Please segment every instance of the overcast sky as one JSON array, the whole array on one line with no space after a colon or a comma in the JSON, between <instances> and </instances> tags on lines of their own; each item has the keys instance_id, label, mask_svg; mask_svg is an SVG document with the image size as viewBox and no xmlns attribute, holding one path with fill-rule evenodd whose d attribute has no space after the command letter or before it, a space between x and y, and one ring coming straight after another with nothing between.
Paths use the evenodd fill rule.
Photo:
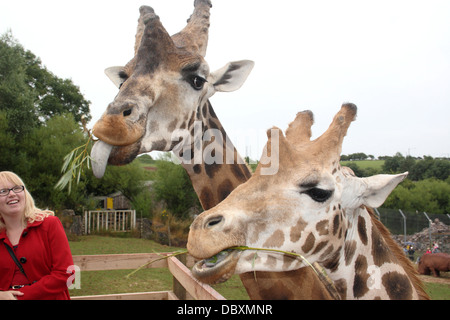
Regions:
<instances>
[{"instance_id":1,"label":"overcast sky","mask_svg":"<svg viewBox=\"0 0 450 320\"><path fill-rule=\"evenodd\" d=\"M229 61L247 59L254 60L256 65L244 86L238 91L231 93L218 93L210 100L222 123L241 154L258 158L266 141L265 130L275 125L285 130L298 111L310 109L314 112L313 138L319 136L328 126L343 102L354 102L358 107L358 118L351 126L344 143L342 154L363 152L377 156L392 155L398 152L415 156L450 156L450 0L399 1L395 0L362 1L322 0L310 1L288 0L212 0L210 38L206 59L214 71ZM26 48L38 56L49 70L61 78L71 78L91 104L92 126L117 94L117 90L103 72L109 66L124 65L132 58L139 8L143 4L152 6L170 34L181 31L193 9L193 0L129 0L125 1L81 0L74 1L58 0L10 1L0 0L0 31L3 35L10 28L14 37Z\"/></svg>"}]
</instances>

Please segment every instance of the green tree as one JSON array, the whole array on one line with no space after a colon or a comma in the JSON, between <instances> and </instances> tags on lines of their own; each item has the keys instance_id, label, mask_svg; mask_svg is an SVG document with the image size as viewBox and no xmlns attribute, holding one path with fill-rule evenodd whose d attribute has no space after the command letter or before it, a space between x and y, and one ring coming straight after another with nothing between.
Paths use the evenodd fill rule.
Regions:
<instances>
[{"instance_id":1,"label":"green tree","mask_svg":"<svg viewBox=\"0 0 450 320\"><path fill-rule=\"evenodd\" d=\"M13 37L10 31L0 36L0 145L2 153L0 160L0 171L7 170L16 172L22 177L40 206L54 208L80 206L87 197L83 187L84 182L79 184L78 190L70 195L55 191L53 187L60 175L60 171L64 156L75 147L86 142L86 138L82 132L80 123L83 116L86 120L90 120L89 107L89 101L85 100L78 87L73 84L71 80L60 79L47 70L33 53L23 48Z\"/></svg>"},{"instance_id":2,"label":"green tree","mask_svg":"<svg viewBox=\"0 0 450 320\"><path fill-rule=\"evenodd\" d=\"M17 157L14 156L15 150L15 141L14 136L9 129L9 125L6 112L4 111L0 111L0 148L1 152L0 161L0 168L7 168L16 161L17 161Z\"/></svg>"},{"instance_id":3,"label":"green tree","mask_svg":"<svg viewBox=\"0 0 450 320\"><path fill-rule=\"evenodd\" d=\"M83 116L89 121L91 117L89 111L89 101L85 100L78 87L69 79L61 79L50 72L43 66L41 60L31 52L23 48L13 37L10 31L0 37L0 110L6 110L8 117L10 128L14 134L20 136L43 123L53 116L71 113L76 121L80 123Z\"/></svg>"},{"instance_id":4,"label":"green tree","mask_svg":"<svg viewBox=\"0 0 450 320\"><path fill-rule=\"evenodd\" d=\"M153 187L157 201L163 200L166 204L170 212L176 216L182 218L187 218L188 210L195 206L199 207L200 205L197 195L194 190L188 175L182 166L176 165L169 161L163 160L158 162L158 169L155 175L155 179Z\"/></svg>"},{"instance_id":5,"label":"green tree","mask_svg":"<svg viewBox=\"0 0 450 320\"><path fill-rule=\"evenodd\" d=\"M434 213L445 213L450 212L450 183L432 178L415 182L413 181L407 180L395 188L383 205L383 207L396 209L400 208L409 211L414 211Z\"/></svg>"},{"instance_id":6,"label":"green tree","mask_svg":"<svg viewBox=\"0 0 450 320\"><path fill-rule=\"evenodd\" d=\"M409 178L416 181L430 178L436 178L440 180L446 180L450 175L450 161L446 159L434 159L431 157L424 157L424 159L417 161L414 167L410 171Z\"/></svg>"},{"instance_id":7,"label":"green tree","mask_svg":"<svg viewBox=\"0 0 450 320\"><path fill-rule=\"evenodd\" d=\"M84 189L85 185L84 182L74 187L70 195L54 189L55 185L59 179L61 174L61 167L65 155L77 146L82 145L87 139L73 118L73 114L69 114L61 116L55 116L50 119L43 125L29 133L26 140L22 145L27 154L27 161L28 165L25 171L21 175L27 182L28 187L38 202L43 206L50 206L57 209L65 207L74 208L84 204L86 196ZM23 168L15 168L18 174Z\"/></svg>"},{"instance_id":8,"label":"green tree","mask_svg":"<svg viewBox=\"0 0 450 320\"><path fill-rule=\"evenodd\" d=\"M149 179L145 172L137 161L136 161L124 166L108 166L102 179L97 181L98 182L97 189L102 191L103 195L119 191L132 202L146 187L145 184Z\"/></svg>"},{"instance_id":9,"label":"green tree","mask_svg":"<svg viewBox=\"0 0 450 320\"><path fill-rule=\"evenodd\" d=\"M0 110L4 112L8 121L8 126L7 130L14 135L15 140L20 140L28 132L38 124L38 114L34 106L34 97L33 88L27 82L27 76L26 71L27 67L23 48L13 40L11 35L8 33L0 38Z\"/></svg>"},{"instance_id":10,"label":"green tree","mask_svg":"<svg viewBox=\"0 0 450 320\"><path fill-rule=\"evenodd\" d=\"M400 168L402 163L404 160L404 156L400 153L395 153L397 154L392 157L385 157L385 161L382 168L384 172L389 173L395 173L400 172Z\"/></svg>"},{"instance_id":11,"label":"green tree","mask_svg":"<svg viewBox=\"0 0 450 320\"><path fill-rule=\"evenodd\" d=\"M147 188L143 188L138 194L133 197L132 202L132 206L135 211L136 209L136 213L138 217L147 218L152 218L153 214L152 205L152 195L149 189Z\"/></svg>"}]
</instances>

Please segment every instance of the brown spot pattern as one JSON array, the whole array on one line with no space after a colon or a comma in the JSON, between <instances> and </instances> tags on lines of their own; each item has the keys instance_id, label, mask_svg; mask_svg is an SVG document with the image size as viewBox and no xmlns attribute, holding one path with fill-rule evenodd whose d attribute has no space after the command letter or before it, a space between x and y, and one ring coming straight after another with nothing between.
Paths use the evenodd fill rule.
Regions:
<instances>
[{"instance_id":1,"label":"brown spot pattern","mask_svg":"<svg viewBox=\"0 0 450 320\"><path fill-rule=\"evenodd\" d=\"M367 271L368 267L368 265L366 257L362 255L359 255L356 260L355 263L355 275L353 287L353 293L355 298L359 298L365 295L369 290L368 286L367 285L367 281L370 276Z\"/></svg>"},{"instance_id":2,"label":"brown spot pattern","mask_svg":"<svg viewBox=\"0 0 450 320\"><path fill-rule=\"evenodd\" d=\"M295 243L296 242L299 240L303 231L306 226L306 222L301 218L299 218L296 224L292 228L291 226L290 234L290 238L291 242Z\"/></svg>"},{"instance_id":3,"label":"brown spot pattern","mask_svg":"<svg viewBox=\"0 0 450 320\"><path fill-rule=\"evenodd\" d=\"M387 262L391 262L391 254L389 249L387 245L379 232L375 232L375 228L373 228L372 233L372 252L375 265L380 266Z\"/></svg>"},{"instance_id":4,"label":"brown spot pattern","mask_svg":"<svg viewBox=\"0 0 450 320\"><path fill-rule=\"evenodd\" d=\"M382 275L382 283L386 289L387 293L392 300L407 300L412 299L412 287L408 277L397 272L390 272Z\"/></svg>"},{"instance_id":5,"label":"brown spot pattern","mask_svg":"<svg viewBox=\"0 0 450 320\"><path fill-rule=\"evenodd\" d=\"M226 179L219 185L218 190L219 202L220 202L226 198L231 192L234 188L234 187L230 180L228 179Z\"/></svg>"},{"instance_id":6,"label":"brown spot pattern","mask_svg":"<svg viewBox=\"0 0 450 320\"><path fill-rule=\"evenodd\" d=\"M351 262L355 253L356 247L356 241L354 240L350 240L352 241L346 241L344 245L345 264L348 266Z\"/></svg>"},{"instance_id":7,"label":"brown spot pattern","mask_svg":"<svg viewBox=\"0 0 450 320\"><path fill-rule=\"evenodd\" d=\"M345 299L347 295L347 283L346 279L342 278L340 279L339 279L334 282L336 289L338 292L342 299Z\"/></svg>"},{"instance_id":8,"label":"brown spot pattern","mask_svg":"<svg viewBox=\"0 0 450 320\"><path fill-rule=\"evenodd\" d=\"M365 245L367 245L368 241L368 239L366 227L366 222L364 218L360 216L358 218L358 225L357 223L358 233L362 243Z\"/></svg>"},{"instance_id":9,"label":"brown spot pattern","mask_svg":"<svg viewBox=\"0 0 450 320\"><path fill-rule=\"evenodd\" d=\"M305 242L302 247L302 251L305 253L307 253L313 248L315 241L315 237L312 233L308 233L310 234L308 235Z\"/></svg>"},{"instance_id":10,"label":"brown spot pattern","mask_svg":"<svg viewBox=\"0 0 450 320\"><path fill-rule=\"evenodd\" d=\"M285 240L284 233L280 230L276 230L266 241L263 245L263 247L267 248L272 247L278 248L282 246Z\"/></svg>"},{"instance_id":11,"label":"brown spot pattern","mask_svg":"<svg viewBox=\"0 0 450 320\"><path fill-rule=\"evenodd\" d=\"M205 187L206 188L203 188L200 194L199 200L201 201L202 206L204 210L207 210L213 207L214 207L215 203L213 194L211 190L209 188Z\"/></svg>"},{"instance_id":12,"label":"brown spot pattern","mask_svg":"<svg viewBox=\"0 0 450 320\"><path fill-rule=\"evenodd\" d=\"M328 227L329 221L327 220L321 220L323 221L319 221L316 225L316 230L318 231L319 235L327 235L329 232Z\"/></svg>"}]
</instances>

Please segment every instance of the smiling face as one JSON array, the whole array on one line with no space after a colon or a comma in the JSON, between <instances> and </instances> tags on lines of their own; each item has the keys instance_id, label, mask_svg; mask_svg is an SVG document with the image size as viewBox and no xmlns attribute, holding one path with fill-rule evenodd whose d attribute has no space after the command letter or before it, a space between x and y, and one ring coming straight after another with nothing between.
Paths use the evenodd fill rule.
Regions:
<instances>
[{"instance_id":1,"label":"smiling face","mask_svg":"<svg viewBox=\"0 0 450 320\"><path fill-rule=\"evenodd\" d=\"M0 214L3 219L19 218L23 219L25 212L26 202L25 200L26 194L20 181L15 181L11 179L3 177L0 181Z\"/></svg>"},{"instance_id":2,"label":"smiling face","mask_svg":"<svg viewBox=\"0 0 450 320\"><path fill-rule=\"evenodd\" d=\"M335 268L342 253L348 228L352 221L352 212L363 205L379 206L396 185L403 179L405 175L393 176L377 176L361 179L354 176L351 171L340 167L339 158L343 139L351 122L356 117L356 106L349 104L343 106L326 132L316 140L309 141L311 134L312 114L308 112L300 113L287 131L285 138L278 128L270 130L268 145L278 143L279 171L273 175L261 174L264 165L260 165L250 180L233 191L222 203L198 216L191 226L187 247L191 255L199 259L205 259L194 266L192 273L200 280L209 283L219 282L228 279L232 274L253 271L287 271L300 268L307 265L301 260L274 252L245 250L229 250L233 247L243 246L279 250L296 253L303 256L311 263L317 262L329 269ZM276 142L273 136L279 136ZM267 163L264 158L261 163Z\"/></svg>"}]
</instances>

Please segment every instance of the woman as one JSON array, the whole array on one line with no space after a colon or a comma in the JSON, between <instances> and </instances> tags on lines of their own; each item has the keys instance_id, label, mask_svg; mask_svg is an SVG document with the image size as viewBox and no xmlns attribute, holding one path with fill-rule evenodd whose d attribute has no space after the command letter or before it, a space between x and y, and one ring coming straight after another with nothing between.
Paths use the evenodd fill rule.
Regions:
<instances>
[{"instance_id":1,"label":"woman","mask_svg":"<svg viewBox=\"0 0 450 320\"><path fill-rule=\"evenodd\" d=\"M40 299L53 300L66 300L70 299L68 288L71 284L72 273L67 270L73 263L68 241L60 221L53 212L41 210L35 207L34 200L22 181L16 174L3 170L0 174L0 299L36 300Z\"/></svg>"}]
</instances>

